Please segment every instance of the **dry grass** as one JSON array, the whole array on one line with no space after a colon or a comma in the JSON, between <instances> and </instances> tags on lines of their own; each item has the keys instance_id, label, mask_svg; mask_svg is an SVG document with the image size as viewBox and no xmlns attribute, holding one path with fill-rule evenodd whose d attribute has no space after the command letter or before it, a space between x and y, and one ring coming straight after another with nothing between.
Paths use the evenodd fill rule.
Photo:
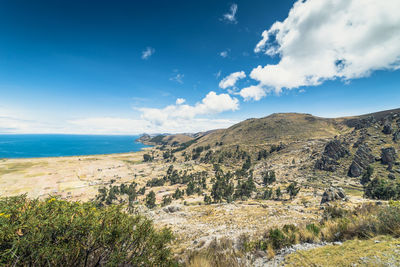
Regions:
<instances>
[{"instance_id":1,"label":"dry grass","mask_svg":"<svg viewBox=\"0 0 400 267\"><path fill-rule=\"evenodd\" d=\"M205 266L222 267L237 267L244 266L240 263L239 259L245 257L240 251L236 251L233 247L233 240L226 238L222 238L220 239L215 239L211 242L207 248L201 250L186 252L187 254L186 265L190 267L201 267Z\"/></svg>"},{"instance_id":2,"label":"dry grass","mask_svg":"<svg viewBox=\"0 0 400 267\"><path fill-rule=\"evenodd\" d=\"M360 266L398 266L400 259L399 247L400 245L400 239L395 239L388 236L380 236L375 238L367 240L352 240L344 242L342 245L330 245L306 251L299 251L288 256L285 263L289 266Z\"/></svg>"}]
</instances>

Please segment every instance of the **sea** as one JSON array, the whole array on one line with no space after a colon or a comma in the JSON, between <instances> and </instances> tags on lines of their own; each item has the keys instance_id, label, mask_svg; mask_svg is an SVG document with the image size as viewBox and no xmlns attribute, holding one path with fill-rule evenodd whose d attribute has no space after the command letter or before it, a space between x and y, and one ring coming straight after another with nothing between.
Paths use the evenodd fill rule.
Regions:
<instances>
[{"instance_id":1,"label":"sea","mask_svg":"<svg viewBox=\"0 0 400 267\"><path fill-rule=\"evenodd\" d=\"M147 146L141 143L134 141L140 136L114 135L76 135L54 134L16 134L12 135L6 134L0 134L0 158L26 158L49 157L76 156L134 152L139 151Z\"/></svg>"}]
</instances>

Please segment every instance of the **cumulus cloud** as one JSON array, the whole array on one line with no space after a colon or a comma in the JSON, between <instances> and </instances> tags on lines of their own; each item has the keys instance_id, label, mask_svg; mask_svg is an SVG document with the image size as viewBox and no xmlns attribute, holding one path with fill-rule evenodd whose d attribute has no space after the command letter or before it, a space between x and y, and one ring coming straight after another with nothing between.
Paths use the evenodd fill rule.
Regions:
<instances>
[{"instance_id":1,"label":"cumulus cloud","mask_svg":"<svg viewBox=\"0 0 400 267\"><path fill-rule=\"evenodd\" d=\"M291 89L303 86L317 86L328 80L341 79L345 81L368 76L375 70L397 70L400 66L400 17L398 13L400 9L400 1L396 0L324 0L298 0L290 11L288 17L282 22L276 22L267 30L262 33L262 39L253 50L257 53L263 52L270 56L280 56L280 62L274 65L258 66L251 71L250 77L260 83L255 87L244 88L240 95L248 95L254 94L259 98L261 91L268 92L273 90L279 94L284 88Z\"/></svg>"},{"instance_id":2,"label":"cumulus cloud","mask_svg":"<svg viewBox=\"0 0 400 267\"><path fill-rule=\"evenodd\" d=\"M193 105L186 105L184 98L178 98L175 105L171 105L161 109L143 108L138 110L142 113L140 117L133 118L127 117L106 117L108 116L71 118L64 119L56 118L52 120L44 118L25 117L28 113L34 116L34 112L27 110L13 111L4 108L0 106L0 133L7 134L52 133L75 134L139 134L144 132L149 133L178 133L197 132L228 127L238 122L237 120L213 118L211 115L230 110L237 110L239 106L238 100L226 94L217 94L214 92L209 92L200 102Z\"/></svg>"},{"instance_id":3,"label":"cumulus cloud","mask_svg":"<svg viewBox=\"0 0 400 267\"><path fill-rule=\"evenodd\" d=\"M237 22L236 15L238 8L237 3L236 5L235 3L230 6L229 12L223 15L223 20L227 22L236 24Z\"/></svg>"},{"instance_id":4,"label":"cumulus cloud","mask_svg":"<svg viewBox=\"0 0 400 267\"><path fill-rule=\"evenodd\" d=\"M151 47L147 47L143 52L142 50L142 57L141 57L142 59L146 60L152 56L155 52L155 49Z\"/></svg>"},{"instance_id":5,"label":"cumulus cloud","mask_svg":"<svg viewBox=\"0 0 400 267\"><path fill-rule=\"evenodd\" d=\"M243 97L244 99L244 101L248 101L253 100L257 101L266 96L266 92L265 89L259 86L254 86L254 85L242 89L241 91L240 89L239 95Z\"/></svg>"},{"instance_id":6,"label":"cumulus cloud","mask_svg":"<svg viewBox=\"0 0 400 267\"><path fill-rule=\"evenodd\" d=\"M237 110L239 107L239 103L238 99L234 98L227 94L216 94L215 92L211 91L199 102L192 106L191 105L183 104L170 105L164 108L159 109L155 108L140 108L139 111L142 112L141 118L150 122L155 125L160 126L173 122L180 122L181 126L186 123L188 123L196 117L200 115L208 115L215 114L230 110L233 111Z\"/></svg>"},{"instance_id":7,"label":"cumulus cloud","mask_svg":"<svg viewBox=\"0 0 400 267\"><path fill-rule=\"evenodd\" d=\"M246 77L246 75L244 71L238 71L240 72L236 72L232 73L220 81L219 86L220 88L225 89L229 87L231 87L235 86L236 82L240 79L242 79Z\"/></svg>"}]
</instances>

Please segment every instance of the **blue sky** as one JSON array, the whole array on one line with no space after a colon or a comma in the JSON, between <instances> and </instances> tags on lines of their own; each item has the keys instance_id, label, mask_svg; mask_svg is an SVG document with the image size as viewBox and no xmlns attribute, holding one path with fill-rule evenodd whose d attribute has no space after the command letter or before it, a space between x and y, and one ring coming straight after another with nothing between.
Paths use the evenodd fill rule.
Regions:
<instances>
[{"instance_id":1,"label":"blue sky","mask_svg":"<svg viewBox=\"0 0 400 267\"><path fill-rule=\"evenodd\" d=\"M365 5L362 0L343 1L326 1L322 4L315 0L300 1L161 1L16 1L0 2L0 133L57 133L126 134L168 132L193 132L225 127L250 117L263 117L275 112L300 112L329 117L359 114L400 107L400 77L398 69L400 60L400 21L396 13L398 1L368 1L370 5Z\"/></svg>"}]
</instances>

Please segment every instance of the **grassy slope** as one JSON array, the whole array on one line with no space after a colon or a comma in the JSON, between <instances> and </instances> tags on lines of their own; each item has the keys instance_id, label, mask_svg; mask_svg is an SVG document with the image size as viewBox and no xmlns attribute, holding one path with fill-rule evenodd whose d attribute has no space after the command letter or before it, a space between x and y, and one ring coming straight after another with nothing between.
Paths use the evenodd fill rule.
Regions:
<instances>
[{"instance_id":1,"label":"grassy slope","mask_svg":"<svg viewBox=\"0 0 400 267\"><path fill-rule=\"evenodd\" d=\"M289 255L286 259L287 266L368 266L397 266L400 261L400 239L396 239L388 236L381 236L367 240L352 240L344 242L342 245L330 245L306 251L299 251L293 254Z\"/></svg>"},{"instance_id":2,"label":"grassy slope","mask_svg":"<svg viewBox=\"0 0 400 267\"><path fill-rule=\"evenodd\" d=\"M201 138L196 145L212 145L219 141L229 145L238 144L258 145L311 139L330 138L349 129L341 123L342 119L329 119L316 117L308 114L288 113L282 114L271 114L270 116L258 119L249 119L234 125L224 130L218 130Z\"/></svg>"}]
</instances>

